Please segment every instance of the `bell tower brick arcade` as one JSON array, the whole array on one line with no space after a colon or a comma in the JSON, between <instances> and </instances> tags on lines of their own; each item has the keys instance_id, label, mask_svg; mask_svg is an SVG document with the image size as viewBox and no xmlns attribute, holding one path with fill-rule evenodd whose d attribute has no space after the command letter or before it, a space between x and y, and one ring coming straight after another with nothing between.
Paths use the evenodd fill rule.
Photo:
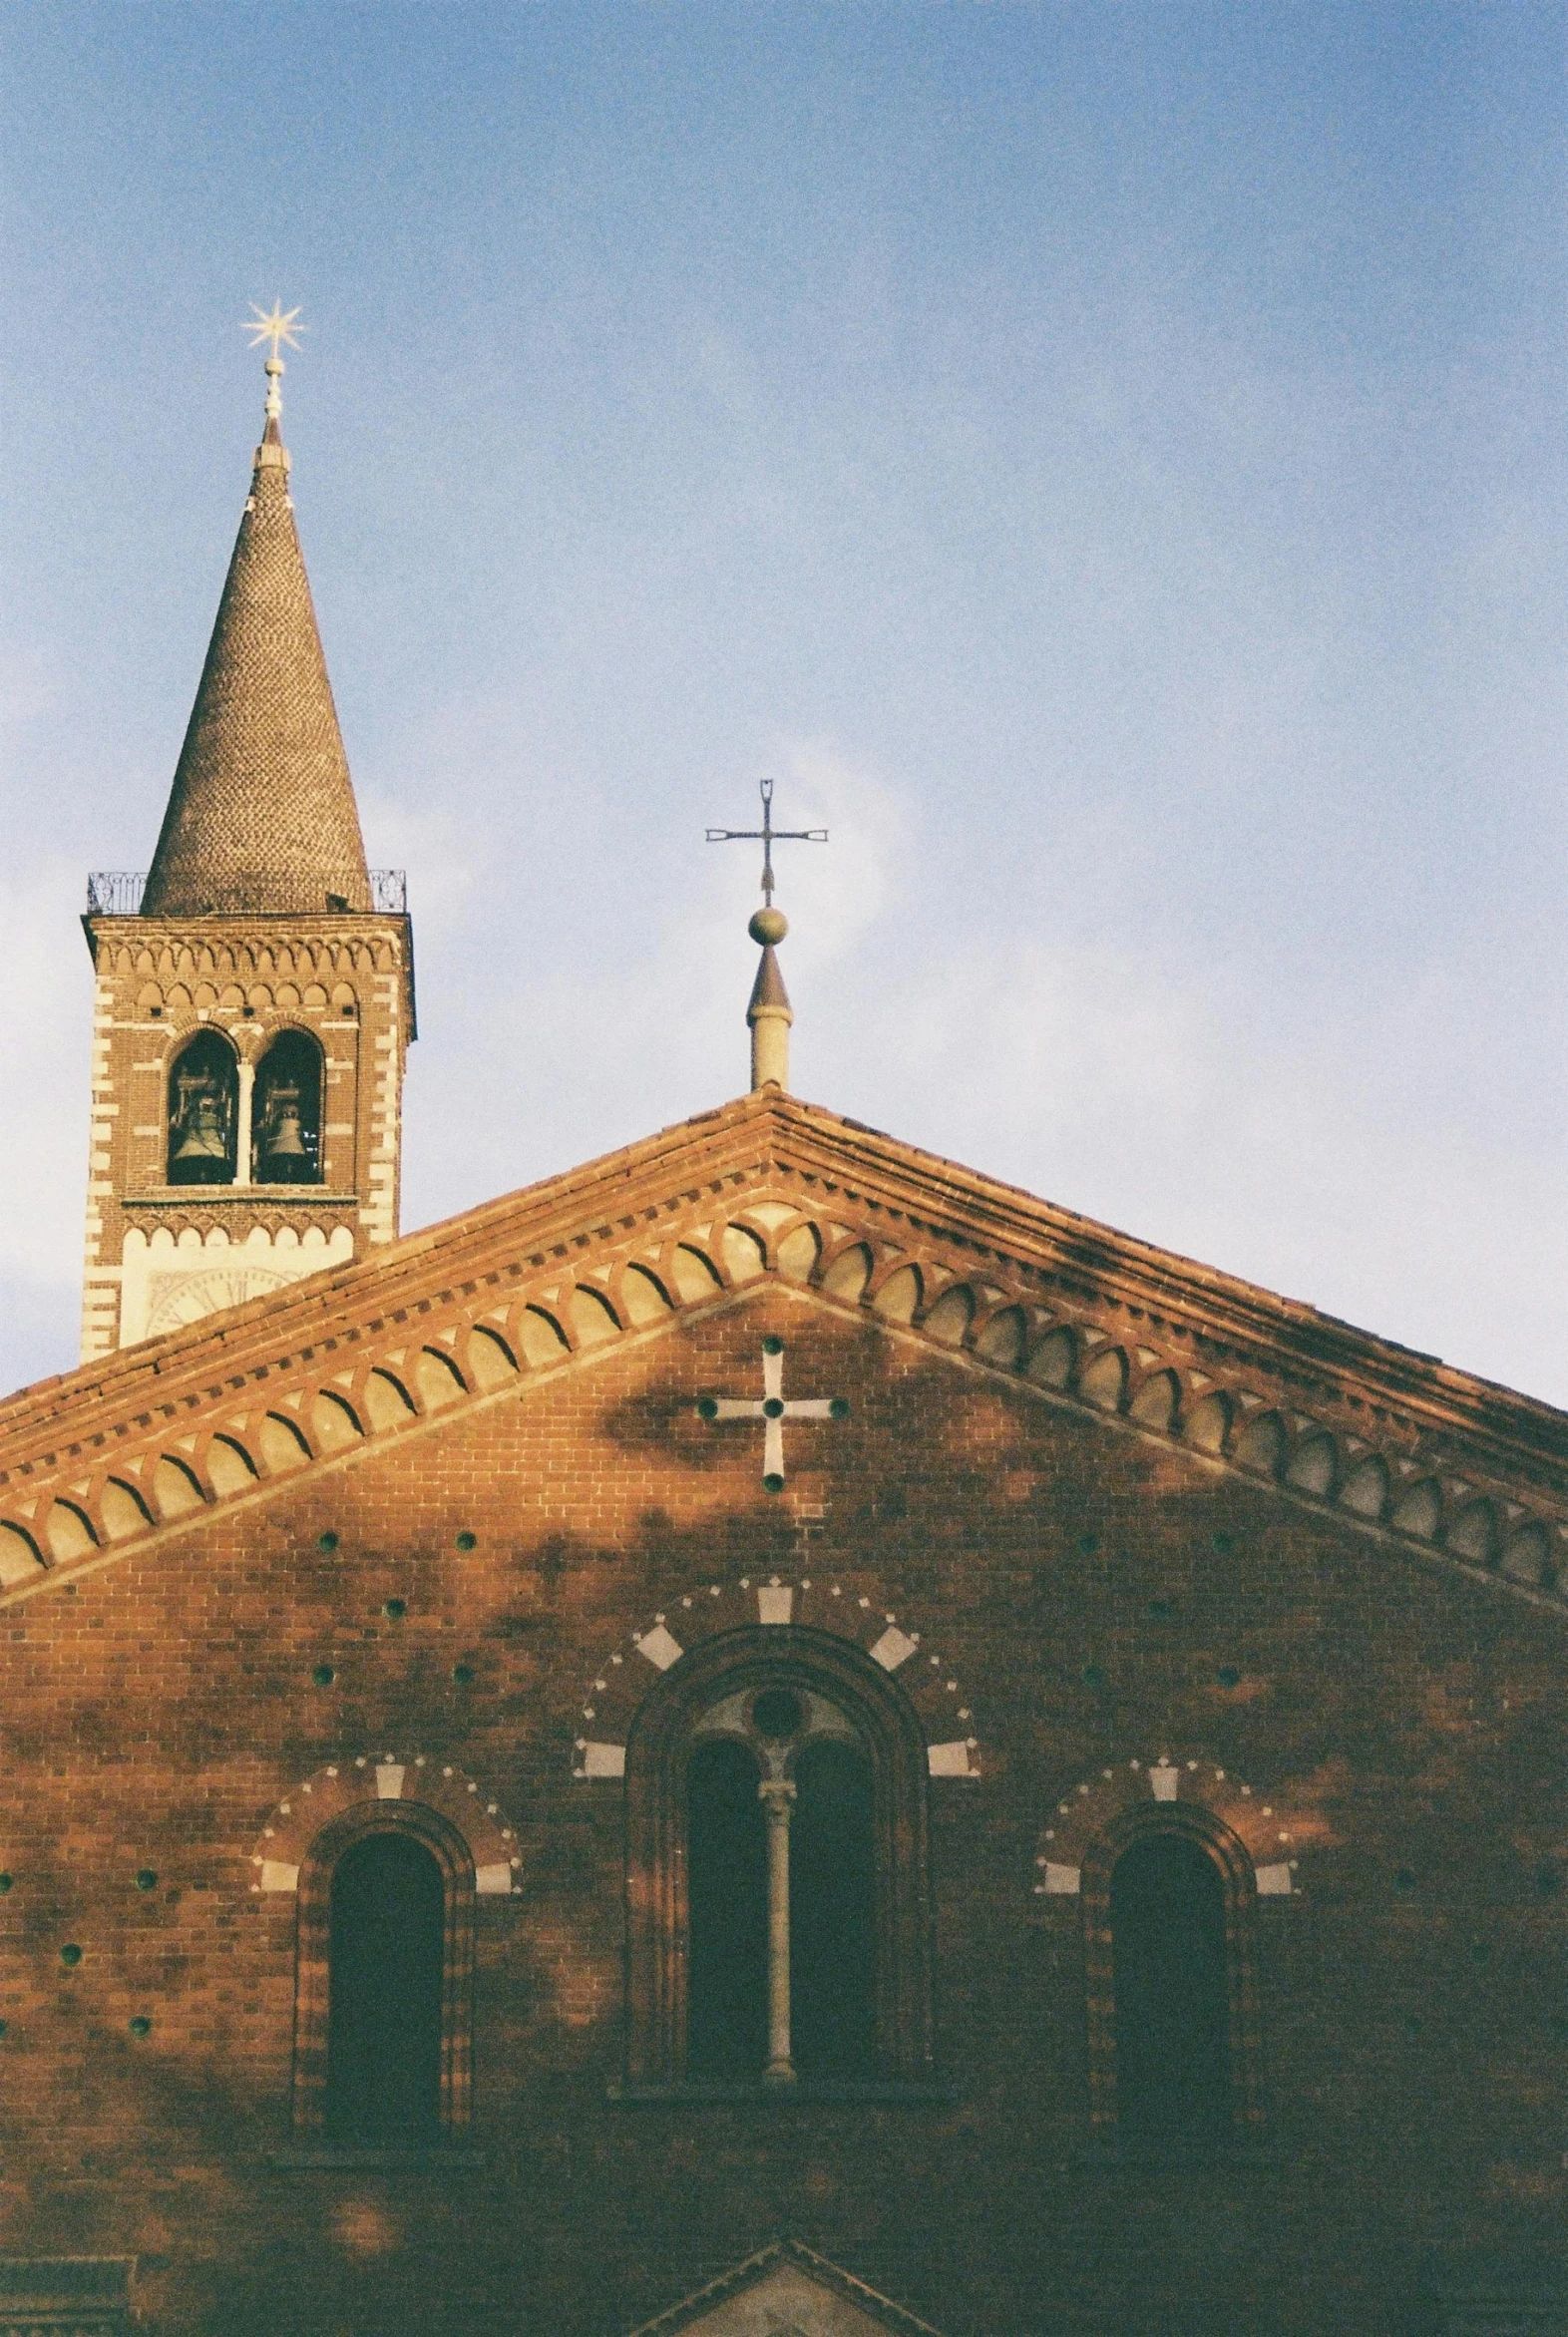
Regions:
<instances>
[{"instance_id":1,"label":"bell tower brick arcade","mask_svg":"<svg viewBox=\"0 0 1568 2337\"><path fill-rule=\"evenodd\" d=\"M94 874L83 923L95 968L90 1148L81 1351L84 1361L230 1308L392 1242L398 1235L402 1077L415 1022L412 935L402 872L370 871L300 549L279 422L282 363L272 346L264 431L213 630L150 872Z\"/></svg>"}]
</instances>

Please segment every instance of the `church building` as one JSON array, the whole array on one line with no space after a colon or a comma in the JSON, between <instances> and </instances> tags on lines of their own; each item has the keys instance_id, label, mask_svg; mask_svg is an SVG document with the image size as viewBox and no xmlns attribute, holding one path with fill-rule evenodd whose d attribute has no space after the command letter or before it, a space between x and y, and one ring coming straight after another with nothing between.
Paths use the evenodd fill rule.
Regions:
<instances>
[{"instance_id":1,"label":"church building","mask_svg":"<svg viewBox=\"0 0 1568 2337\"><path fill-rule=\"evenodd\" d=\"M96 986L81 1366L0 1403L0 2337L1486 2337L1568 2330L1568 1416L1396 1344L1120 1233L790 1093L782 915L759 910L749 1090L691 1120L416 1234L398 1231L402 1068L415 1031L413 939L401 876L369 870L296 532L273 337L264 436L149 875L93 878L85 927Z\"/></svg>"}]
</instances>

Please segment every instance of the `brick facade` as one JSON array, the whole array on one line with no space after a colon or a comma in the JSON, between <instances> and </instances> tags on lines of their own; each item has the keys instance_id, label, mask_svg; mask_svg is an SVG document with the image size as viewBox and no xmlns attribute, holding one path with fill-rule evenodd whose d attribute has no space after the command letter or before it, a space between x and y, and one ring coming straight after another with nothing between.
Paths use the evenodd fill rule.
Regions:
<instances>
[{"instance_id":1,"label":"brick facade","mask_svg":"<svg viewBox=\"0 0 1568 2337\"><path fill-rule=\"evenodd\" d=\"M952 2337L1302 2337L1417 2329L1433 2261L1549 2259L1564 2206L1565 1997L1563 1417L770 1093L346 1269L109 1359L0 1406L0 1724L10 1781L0 1847L0 2069L7 2133L0 2246L8 2258L136 2258L136 2302L157 2331L374 2337L613 2337L787 2232ZM725 1637L876 1672L903 1705L929 1836L932 2080L846 2099L690 2099L628 2084L626 1744ZM472 2114L449 2154L408 2165L336 2161L296 2115L296 1953L313 1840L379 1801L425 1805L470 1851ZM1163 1803L1236 1844L1249 1932L1249 2121L1226 2147L1185 2157L1119 2152L1093 2081L1104 1842ZM784 1490L764 1490L761 1422L703 1419L698 1398L757 1394L763 1337L784 1341L787 1395L847 1397L847 1419L786 1421Z\"/></svg>"},{"instance_id":2,"label":"brick facade","mask_svg":"<svg viewBox=\"0 0 1568 2337\"><path fill-rule=\"evenodd\" d=\"M396 1239L398 1223L402 1079L413 1022L412 938L407 916L346 912L314 915L192 918L91 916L85 922L95 965L91 1152L85 1250L82 1351L85 1360L267 1291ZM252 1182L248 1157L233 1184L171 1186L168 1171L172 1073L184 1047L203 1027L223 1034L247 1079L281 1031L302 1030L321 1048L324 1071L319 1182L282 1187Z\"/></svg>"}]
</instances>

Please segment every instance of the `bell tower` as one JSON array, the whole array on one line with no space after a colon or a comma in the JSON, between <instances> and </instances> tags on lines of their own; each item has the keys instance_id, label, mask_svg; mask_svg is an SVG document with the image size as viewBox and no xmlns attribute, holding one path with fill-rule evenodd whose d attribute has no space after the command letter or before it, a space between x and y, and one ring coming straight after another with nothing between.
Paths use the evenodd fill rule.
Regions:
<instances>
[{"instance_id":1,"label":"bell tower","mask_svg":"<svg viewBox=\"0 0 1568 2337\"><path fill-rule=\"evenodd\" d=\"M91 1133L82 1332L83 1361L257 1297L395 1240L398 1231L401 1090L407 1044L415 1034L412 937L402 873L369 870L295 525L288 455L280 439L282 344L298 346L277 304L253 329L269 346L264 430L208 649L150 872L92 875L84 926L95 969Z\"/></svg>"}]
</instances>

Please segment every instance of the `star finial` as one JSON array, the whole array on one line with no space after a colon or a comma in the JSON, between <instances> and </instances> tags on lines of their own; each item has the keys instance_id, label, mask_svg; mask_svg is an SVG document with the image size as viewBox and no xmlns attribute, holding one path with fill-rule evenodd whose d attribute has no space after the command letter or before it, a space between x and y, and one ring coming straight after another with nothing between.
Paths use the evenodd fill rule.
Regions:
<instances>
[{"instance_id":1,"label":"star finial","mask_svg":"<svg viewBox=\"0 0 1568 2337\"><path fill-rule=\"evenodd\" d=\"M252 313L251 318L243 321L240 327L251 335L250 347L258 347L262 341L270 341L270 359L276 362L280 343L296 349L299 345L297 335L307 329L296 322L300 312L297 307L285 313L281 311L280 302L275 297L271 314L264 314L254 302L250 303Z\"/></svg>"}]
</instances>

